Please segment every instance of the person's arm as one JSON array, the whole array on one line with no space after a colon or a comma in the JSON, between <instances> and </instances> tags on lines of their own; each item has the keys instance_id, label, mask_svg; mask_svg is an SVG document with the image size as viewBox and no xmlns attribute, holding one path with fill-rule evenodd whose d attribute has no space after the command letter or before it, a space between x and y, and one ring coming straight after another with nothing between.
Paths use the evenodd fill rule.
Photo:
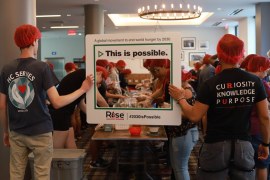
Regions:
<instances>
[{"instance_id":1,"label":"person's arm","mask_svg":"<svg viewBox=\"0 0 270 180\"><path fill-rule=\"evenodd\" d=\"M270 122L268 108L268 104L267 99L265 99L256 103L257 113L260 120L260 131L262 135L262 144L260 144L258 154L258 159L267 159L269 154L270 133ZM268 147L267 145L268 143Z\"/></svg>"},{"instance_id":2,"label":"person's arm","mask_svg":"<svg viewBox=\"0 0 270 180\"><path fill-rule=\"evenodd\" d=\"M83 82L80 88L77 90L67 95L60 96L58 93L58 92L55 87L56 86L53 86L47 90L47 93L51 103L55 109L61 108L62 107L68 104L69 104L78 98L85 93L92 87L93 83L93 75L90 75L86 77L86 78Z\"/></svg>"},{"instance_id":3,"label":"person's arm","mask_svg":"<svg viewBox=\"0 0 270 180\"><path fill-rule=\"evenodd\" d=\"M191 89L187 88L185 89L184 90L184 96L187 98L185 99L189 99L192 98L192 94L193 96ZM187 116L185 116L184 112L182 110L182 117L185 117L187 118Z\"/></svg>"},{"instance_id":4,"label":"person's arm","mask_svg":"<svg viewBox=\"0 0 270 180\"><path fill-rule=\"evenodd\" d=\"M97 88L96 93L97 103L99 106L100 107L109 107L108 103L106 101L103 97L98 90Z\"/></svg>"},{"instance_id":5,"label":"person's arm","mask_svg":"<svg viewBox=\"0 0 270 180\"><path fill-rule=\"evenodd\" d=\"M3 129L3 140L4 146L8 146L8 147L10 146L9 141L9 132L8 125L7 110L7 106L6 95L2 93L0 93L0 117L1 125Z\"/></svg>"},{"instance_id":6,"label":"person's arm","mask_svg":"<svg viewBox=\"0 0 270 180\"><path fill-rule=\"evenodd\" d=\"M78 105L79 109L86 114L86 107L85 98L82 98Z\"/></svg>"},{"instance_id":7,"label":"person's arm","mask_svg":"<svg viewBox=\"0 0 270 180\"><path fill-rule=\"evenodd\" d=\"M192 106L186 102L185 91L183 88L180 89L175 86L171 84L169 86L169 93L179 104L180 105L183 112L188 119L193 122L199 122L203 116L204 115L205 115L209 107L208 105L196 101L194 105Z\"/></svg>"},{"instance_id":8,"label":"person's arm","mask_svg":"<svg viewBox=\"0 0 270 180\"><path fill-rule=\"evenodd\" d=\"M162 97L164 90L163 91L163 86L159 87L161 88L155 90L150 96L141 97L141 101L138 104L142 106L143 107L152 107L152 103L153 101L158 99L158 98Z\"/></svg>"},{"instance_id":9,"label":"person's arm","mask_svg":"<svg viewBox=\"0 0 270 180\"><path fill-rule=\"evenodd\" d=\"M107 90L106 92L106 97L109 98L116 98L117 99L121 98L125 98L127 97L120 94L115 94L109 93Z\"/></svg>"},{"instance_id":10,"label":"person's arm","mask_svg":"<svg viewBox=\"0 0 270 180\"><path fill-rule=\"evenodd\" d=\"M157 98L162 96L164 92L164 89L162 85L161 87L157 89L151 94L149 98L152 100L157 99Z\"/></svg>"}]
</instances>

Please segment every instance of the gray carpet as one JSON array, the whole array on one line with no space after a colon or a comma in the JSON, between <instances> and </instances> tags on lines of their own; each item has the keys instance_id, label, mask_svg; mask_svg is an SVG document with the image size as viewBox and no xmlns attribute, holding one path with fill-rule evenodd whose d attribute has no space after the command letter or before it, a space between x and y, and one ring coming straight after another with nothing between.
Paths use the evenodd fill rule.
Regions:
<instances>
[{"instance_id":1,"label":"gray carpet","mask_svg":"<svg viewBox=\"0 0 270 180\"><path fill-rule=\"evenodd\" d=\"M84 176L84 180L115 180L133 180L137 179L141 180L146 179L162 180L173 179L172 172L167 160L168 159L166 146L162 149L158 149L154 146L154 142L149 141L144 143L143 146L144 146L142 154L138 154L134 149L138 145L137 142L125 142L128 143L136 143L134 144L129 144L125 147L132 147L132 149L127 149L120 152L126 153L126 158L130 160L131 159L135 159L144 156L146 163L146 171L148 175L144 173L144 165L123 165L119 166L119 172L120 173L116 174L116 153L115 142L110 141L106 144L104 144L101 150L100 150L102 154L104 159L109 160L111 163L110 167L103 169L94 169L90 168L91 157L89 153L89 148L91 148L89 144L90 135L88 129L85 129L80 139L76 141L78 147L86 150L87 154L84 161L83 170ZM191 154L189 162L189 169L191 180L195 179L197 167L197 160L200 147L202 143L202 137L194 148Z\"/></svg>"}]
</instances>

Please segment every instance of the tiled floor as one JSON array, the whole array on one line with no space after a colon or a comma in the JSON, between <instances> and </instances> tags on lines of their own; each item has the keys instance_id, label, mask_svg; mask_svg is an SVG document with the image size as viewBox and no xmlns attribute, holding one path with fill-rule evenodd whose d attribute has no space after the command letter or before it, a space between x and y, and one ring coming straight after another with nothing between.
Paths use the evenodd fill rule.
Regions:
<instances>
[{"instance_id":1,"label":"tiled floor","mask_svg":"<svg viewBox=\"0 0 270 180\"><path fill-rule=\"evenodd\" d=\"M85 158L83 170L84 176L84 180L90 179L93 180L130 180L137 179L141 180L146 179L162 180L171 179L171 169L167 162L167 152L166 148L162 149L156 149L152 142L148 142L144 144L143 152L139 156L143 156L146 160L146 170L147 174L144 173L144 167L141 165L132 166L130 165L121 165L119 168L119 172L120 173L116 174L116 150L114 142L107 142L110 144L105 144L101 150L104 159L111 161L111 166L106 169L91 169L89 166L91 159L89 152L89 140L90 138L88 129L85 129L81 139L78 140L77 143L78 148L86 149L87 154ZM201 139L192 152L189 163L189 171L191 176L191 180L195 179L197 164L197 160L200 144L201 146ZM134 152L134 147L133 150L126 150L128 159L136 158L138 155L138 152ZM136 142L132 142L133 144L128 144L127 146L136 147ZM151 178L148 176L150 174ZM122 151L125 153L125 150Z\"/></svg>"}]
</instances>

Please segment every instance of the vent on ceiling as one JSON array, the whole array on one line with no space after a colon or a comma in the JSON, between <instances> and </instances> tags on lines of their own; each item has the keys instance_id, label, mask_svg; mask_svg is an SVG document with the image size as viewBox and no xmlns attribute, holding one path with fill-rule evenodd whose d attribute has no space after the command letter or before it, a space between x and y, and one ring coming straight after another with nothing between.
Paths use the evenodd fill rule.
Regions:
<instances>
[{"instance_id":1,"label":"vent on ceiling","mask_svg":"<svg viewBox=\"0 0 270 180\"><path fill-rule=\"evenodd\" d=\"M232 16L235 15L241 12L242 11L244 10L242 9L237 9L235 10L228 15Z\"/></svg>"},{"instance_id":2,"label":"vent on ceiling","mask_svg":"<svg viewBox=\"0 0 270 180\"><path fill-rule=\"evenodd\" d=\"M217 26L221 24L223 22L217 22L212 25L213 26Z\"/></svg>"},{"instance_id":3,"label":"vent on ceiling","mask_svg":"<svg viewBox=\"0 0 270 180\"><path fill-rule=\"evenodd\" d=\"M64 22L62 21L50 21L51 24L64 24Z\"/></svg>"}]
</instances>

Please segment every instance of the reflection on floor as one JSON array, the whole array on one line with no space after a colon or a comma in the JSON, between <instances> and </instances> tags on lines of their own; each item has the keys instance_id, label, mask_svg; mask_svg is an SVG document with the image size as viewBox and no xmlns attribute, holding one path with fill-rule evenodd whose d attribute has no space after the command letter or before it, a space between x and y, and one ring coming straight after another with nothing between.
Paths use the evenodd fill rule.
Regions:
<instances>
[{"instance_id":1,"label":"reflection on floor","mask_svg":"<svg viewBox=\"0 0 270 180\"><path fill-rule=\"evenodd\" d=\"M128 148L121 151L125 155L124 158L136 160L144 156L146 160L146 174L143 165L121 165L119 168L119 172L120 173L116 174L116 147L114 142L109 141L103 145L102 149L100 150L103 155L104 159L111 161L110 167L103 169L91 169L90 166L91 157L89 153L89 140L90 138L88 133L89 129L85 129L83 134L81 138L77 140L77 144L78 148L86 149L87 154L85 158L84 165L84 180L120 180L133 180L137 179L141 180L146 179L162 180L166 180L173 179L172 172L167 160L167 151L166 144L162 150L162 148L158 148L154 142L149 142L145 143L142 154L141 154L133 147L139 146L138 142L134 141L131 142L127 141L126 147L132 147L132 150ZM202 142L200 138L200 140L192 152L189 163L189 169L191 180L195 179L196 172L197 166L197 160L199 149Z\"/></svg>"}]
</instances>

